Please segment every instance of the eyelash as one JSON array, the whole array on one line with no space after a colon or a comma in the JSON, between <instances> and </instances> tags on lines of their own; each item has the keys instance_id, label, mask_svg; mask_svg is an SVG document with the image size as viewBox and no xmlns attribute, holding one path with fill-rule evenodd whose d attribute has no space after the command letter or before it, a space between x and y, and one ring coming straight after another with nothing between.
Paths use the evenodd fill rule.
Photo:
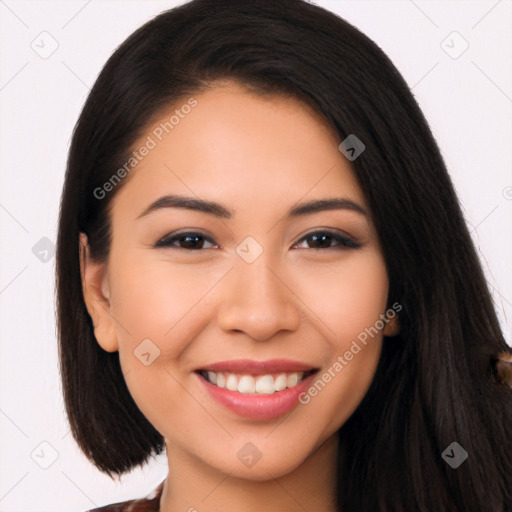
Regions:
<instances>
[{"instance_id":1,"label":"eyelash","mask_svg":"<svg viewBox=\"0 0 512 512\"><path fill-rule=\"evenodd\" d=\"M326 230L317 230L307 234L296 243L298 244L316 235L327 235L339 243L338 245L311 250L329 250L358 249L362 245L349 238L332 231ZM161 239L155 244L154 248L173 248L191 251L197 251L202 249L189 249L172 245L173 242L190 236L195 237L199 237L211 243L215 242L209 237L199 232L182 232L172 235L167 235Z\"/></svg>"}]
</instances>

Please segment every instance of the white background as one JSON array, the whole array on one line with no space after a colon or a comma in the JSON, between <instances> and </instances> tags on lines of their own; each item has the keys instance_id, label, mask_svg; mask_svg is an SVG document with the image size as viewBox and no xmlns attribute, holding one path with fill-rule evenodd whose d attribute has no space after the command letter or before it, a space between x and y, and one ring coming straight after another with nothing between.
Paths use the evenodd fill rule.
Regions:
<instances>
[{"instance_id":1,"label":"white background","mask_svg":"<svg viewBox=\"0 0 512 512\"><path fill-rule=\"evenodd\" d=\"M134 471L115 483L86 460L69 433L62 400L58 369L54 314L54 257L44 264L31 250L43 236L55 242L59 200L71 134L85 98L107 58L128 35L150 18L178 3L169 1L22 1L0 1L0 34L1 54L0 83L0 179L0 332L1 336L0 383L0 512L81 511L104 504L143 496L155 487L168 473L164 454L143 471ZM512 1L323 0L316 3L338 13L374 40L391 58L412 89L431 126L452 177L483 264L507 340L511 343L512 309ZM455 30L469 43L469 48L455 60L448 55L440 44ZM30 46L46 30L59 44L57 51L44 60ZM450 36L445 43L459 50L461 41ZM39 466L51 462L54 449L58 456L46 470Z\"/></svg>"}]
</instances>

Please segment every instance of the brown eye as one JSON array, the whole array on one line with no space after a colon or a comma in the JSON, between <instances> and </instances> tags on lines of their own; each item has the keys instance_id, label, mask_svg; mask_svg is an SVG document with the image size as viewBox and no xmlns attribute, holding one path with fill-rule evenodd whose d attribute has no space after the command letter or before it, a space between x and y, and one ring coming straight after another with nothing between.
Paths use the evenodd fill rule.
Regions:
<instances>
[{"instance_id":1,"label":"brown eye","mask_svg":"<svg viewBox=\"0 0 512 512\"><path fill-rule=\"evenodd\" d=\"M189 232L177 233L179 234L168 235L159 240L155 245L156 248L161 247L159 248L165 247L189 250L196 250L203 249L205 240L213 244L213 240L201 233ZM179 245L175 245L177 241Z\"/></svg>"},{"instance_id":2,"label":"brown eye","mask_svg":"<svg viewBox=\"0 0 512 512\"><path fill-rule=\"evenodd\" d=\"M315 231L307 235L300 240L299 243L310 240L305 248L316 249L332 249L355 248L361 247L361 245L349 238L341 235L338 233L330 231Z\"/></svg>"}]
</instances>

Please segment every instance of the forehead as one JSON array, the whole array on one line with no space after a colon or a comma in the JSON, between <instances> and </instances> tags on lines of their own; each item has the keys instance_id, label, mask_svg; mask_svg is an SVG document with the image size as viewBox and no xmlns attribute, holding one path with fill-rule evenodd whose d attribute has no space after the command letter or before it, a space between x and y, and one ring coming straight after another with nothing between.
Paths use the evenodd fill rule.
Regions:
<instances>
[{"instance_id":1,"label":"forehead","mask_svg":"<svg viewBox=\"0 0 512 512\"><path fill-rule=\"evenodd\" d=\"M337 136L322 117L307 105L294 98L278 95L263 97L247 91L241 86L230 83L190 97L185 97L166 110L158 113L147 130L133 146L134 152L145 146L150 147L130 173L128 181L114 199L113 208L129 207L135 215L135 209L148 204L161 195L175 193L197 196L233 205L234 210L243 212L245 206L252 212L257 208L268 210L282 209L299 200L330 197L344 195L364 205L365 201L350 164L338 149L339 141Z\"/></svg>"}]
</instances>

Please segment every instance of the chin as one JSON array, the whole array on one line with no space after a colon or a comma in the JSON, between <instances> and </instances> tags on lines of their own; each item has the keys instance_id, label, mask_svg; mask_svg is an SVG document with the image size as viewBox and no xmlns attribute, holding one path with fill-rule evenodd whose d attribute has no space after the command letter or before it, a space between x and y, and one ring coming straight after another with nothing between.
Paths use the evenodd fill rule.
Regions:
<instances>
[{"instance_id":1,"label":"chin","mask_svg":"<svg viewBox=\"0 0 512 512\"><path fill-rule=\"evenodd\" d=\"M265 460L261 459L252 467L244 467L242 463L233 470L232 465L225 468L229 472L231 477L257 482L262 482L285 476L292 473L300 467L306 457L299 459L295 456L292 460L286 459L280 456L280 454L277 454Z\"/></svg>"},{"instance_id":2,"label":"chin","mask_svg":"<svg viewBox=\"0 0 512 512\"><path fill-rule=\"evenodd\" d=\"M296 439L289 443L283 442L277 431L266 439L262 436L261 438L253 437L251 441L247 438L230 439L229 446L220 446L218 452L211 454L211 458L208 463L232 477L255 481L266 481L287 475L298 469L316 450L321 443L308 442L303 439ZM237 446L237 450L233 450L232 446ZM269 439L274 435L275 439Z\"/></svg>"}]
</instances>

